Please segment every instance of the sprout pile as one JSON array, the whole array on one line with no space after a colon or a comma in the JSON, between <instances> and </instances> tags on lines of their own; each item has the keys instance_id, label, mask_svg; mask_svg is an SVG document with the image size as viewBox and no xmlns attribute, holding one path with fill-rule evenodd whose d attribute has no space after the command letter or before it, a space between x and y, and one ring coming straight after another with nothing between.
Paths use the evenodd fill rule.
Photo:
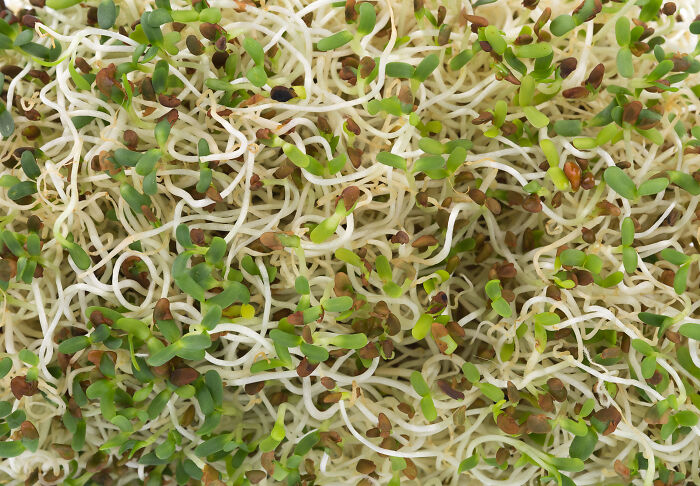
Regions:
<instances>
[{"instance_id":1,"label":"sprout pile","mask_svg":"<svg viewBox=\"0 0 700 486\"><path fill-rule=\"evenodd\" d=\"M462 485L675 485L700 483L700 229L700 14L696 0L541 1L327 0L31 0L23 5L0 8L0 483L36 485Z\"/></svg>"}]
</instances>

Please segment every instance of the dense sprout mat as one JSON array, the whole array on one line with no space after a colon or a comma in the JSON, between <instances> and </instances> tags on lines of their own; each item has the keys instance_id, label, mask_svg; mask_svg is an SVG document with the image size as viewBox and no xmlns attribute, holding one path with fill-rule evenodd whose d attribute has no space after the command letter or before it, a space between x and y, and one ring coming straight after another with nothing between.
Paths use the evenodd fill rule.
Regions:
<instances>
[{"instance_id":1,"label":"dense sprout mat","mask_svg":"<svg viewBox=\"0 0 700 486\"><path fill-rule=\"evenodd\" d=\"M38 485L509 485L699 485L700 249L699 3L692 1L448 1L155 0L31 0L25 9L0 7L0 187L0 484Z\"/></svg>"}]
</instances>

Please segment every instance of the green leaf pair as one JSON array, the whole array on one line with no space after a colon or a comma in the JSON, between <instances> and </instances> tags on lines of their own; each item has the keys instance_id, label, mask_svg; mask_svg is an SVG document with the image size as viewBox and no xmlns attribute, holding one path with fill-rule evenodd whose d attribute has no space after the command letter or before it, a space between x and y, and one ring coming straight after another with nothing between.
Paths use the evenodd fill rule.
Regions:
<instances>
[{"instance_id":1,"label":"green leaf pair","mask_svg":"<svg viewBox=\"0 0 700 486\"><path fill-rule=\"evenodd\" d=\"M635 201L642 196L653 195L664 191L669 184L669 180L665 177L661 177L648 180L644 182L637 188L632 180L623 170L616 166L611 166L606 169L604 173L605 182L617 193L628 200Z\"/></svg>"}]
</instances>

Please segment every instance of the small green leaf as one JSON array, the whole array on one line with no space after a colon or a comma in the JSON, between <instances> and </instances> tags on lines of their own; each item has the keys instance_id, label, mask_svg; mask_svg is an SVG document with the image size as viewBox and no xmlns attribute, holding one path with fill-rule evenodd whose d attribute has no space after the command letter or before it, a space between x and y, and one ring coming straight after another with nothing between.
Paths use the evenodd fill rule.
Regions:
<instances>
[{"instance_id":1,"label":"small green leaf","mask_svg":"<svg viewBox=\"0 0 700 486\"><path fill-rule=\"evenodd\" d=\"M406 161L403 157L387 152L379 152L376 157L377 161L385 165L399 169L406 170L407 166Z\"/></svg>"},{"instance_id":2,"label":"small green leaf","mask_svg":"<svg viewBox=\"0 0 700 486\"><path fill-rule=\"evenodd\" d=\"M554 123L553 128L558 135L568 137L572 137L580 135L582 128L582 124L581 120L559 120Z\"/></svg>"},{"instance_id":3,"label":"small green leaf","mask_svg":"<svg viewBox=\"0 0 700 486\"><path fill-rule=\"evenodd\" d=\"M633 339L630 343L633 348L645 356L649 356L655 353L655 349L645 341L641 339Z\"/></svg>"},{"instance_id":4,"label":"small green leaf","mask_svg":"<svg viewBox=\"0 0 700 486\"><path fill-rule=\"evenodd\" d=\"M487 383L474 383L480 390L482 394L491 400L495 403L502 402L500 401L505 400L505 396L502 390L494 385Z\"/></svg>"},{"instance_id":5,"label":"small green leaf","mask_svg":"<svg viewBox=\"0 0 700 486\"><path fill-rule=\"evenodd\" d=\"M473 364L469 362L465 362L462 366L463 373L469 382L474 383L478 382L480 378L480 374L477 367Z\"/></svg>"},{"instance_id":6,"label":"small green leaf","mask_svg":"<svg viewBox=\"0 0 700 486\"><path fill-rule=\"evenodd\" d=\"M100 28L105 29L111 29L114 25L116 21L117 15L117 9L115 4L113 0L103 0L99 5L97 11L97 18Z\"/></svg>"},{"instance_id":7,"label":"small green leaf","mask_svg":"<svg viewBox=\"0 0 700 486\"><path fill-rule=\"evenodd\" d=\"M626 46L631 42L630 35L630 23L628 17L623 16L618 18L615 25L615 29L616 39L619 46Z\"/></svg>"},{"instance_id":8,"label":"small green leaf","mask_svg":"<svg viewBox=\"0 0 700 486\"><path fill-rule=\"evenodd\" d=\"M264 52L262 46L255 40L251 38L247 37L243 40L242 45L243 47L248 54L256 65L261 66L264 62Z\"/></svg>"},{"instance_id":9,"label":"small green leaf","mask_svg":"<svg viewBox=\"0 0 700 486\"><path fill-rule=\"evenodd\" d=\"M489 281L485 286L485 291L487 295L490 299L494 300L501 297L501 289L500 280L495 279Z\"/></svg>"},{"instance_id":10,"label":"small green leaf","mask_svg":"<svg viewBox=\"0 0 700 486\"><path fill-rule=\"evenodd\" d=\"M7 192L7 196L13 201L17 201L27 196L33 195L37 192L36 183L32 181L23 181L17 183L10 188Z\"/></svg>"},{"instance_id":11,"label":"small green leaf","mask_svg":"<svg viewBox=\"0 0 700 486\"><path fill-rule=\"evenodd\" d=\"M510 305L506 300L500 297L491 302L491 307L500 315L505 318L511 317L512 313L512 309Z\"/></svg>"},{"instance_id":12,"label":"small green leaf","mask_svg":"<svg viewBox=\"0 0 700 486\"><path fill-rule=\"evenodd\" d=\"M251 83L252 84L257 87L262 87L266 84L268 79L264 67L261 65L257 65L248 70L246 76Z\"/></svg>"},{"instance_id":13,"label":"small green leaf","mask_svg":"<svg viewBox=\"0 0 700 486\"><path fill-rule=\"evenodd\" d=\"M552 34L558 37L561 37L565 35L570 31L576 27L576 22L574 18L570 15L566 14L562 14L551 21L550 28Z\"/></svg>"},{"instance_id":14,"label":"small green leaf","mask_svg":"<svg viewBox=\"0 0 700 486\"><path fill-rule=\"evenodd\" d=\"M588 433L584 436L576 436L571 443L569 450L570 457L584 461L592 454L598 441L598 434L593 428L589 428Z\"/></svg>"},{"instance_id":15,"label":"small green leaf","mask_svg":"<svg viewBox=\"0 0 700 486\"><path fill-rule=\"evenodd\" d=\"M690 265L686 264L680 267L676 273L673 284L675 292L679 295L683 294L686 290L687 284L687 279L689 271Z\"/></svg>"},{"instance_id":16,"label":"small green leaf","mask_svg":"<svg viewBox=\"0 0 700 486\"><path fill-rule=\"evenodd\" d=\"M376 12L374 7L371 3L367 2L363 2L358 6L359 14L357 31L361 36L365 36L373 31L376 23Z\"/></svg>"},{"instance_id":17,"label":"small green leaf","mask_svg":"<svg viewBox=\"0 0 700 486\"><path fill-rule=\"evenodd\" d=\"M317 50L324 52L336 49L343 46L349 42L353 39L353 35L349 31L344 30L325 38L318 41L317 46Z\"/></svg>"},{"instance_id":18,"label":"small green leaf","mask_svg":"<svg viewBox=\"0 0 700 486\"><path fill-rule=\"evenodd\" d=\"M469 470L473 468L478 464L479 460L479 455L475 453L471 456L461 461L458 467L458 473L461 473L465 471Z\"/></svg>"},{"instance_id":19,"label":"small green leaf","mask_svg":"<svg viewBox=\"0 0 700 486\"><path fill-rule=\"evenodd\" d=\"M655 356L647 356L641 361L641 366L642 378L648 379L653 376L656 369L657 364Z\"/></svg>"},{"instance_id":20,"label":"small green leaf","mask_svg":"<svg viewBox=\"0 0 700 486\"><path fill-rule=\"evenodd\" d=\"M620 75L626 78L632 78L634 75L634 64L632 54L630 48L625 46L619 49L616 58L616 64L618 71Z\"/></svg>"},{"instance_id":21,"label":"small green leaf","mask_svg":"<svg viewBox=\"0 0 700 486\"><path fill-rule=\"evenodd\" d=\"M344 312L348 310L352 307L353 303L353 298L346 296L331 298L325 301L322 305L325 311L330 312Z\"/></svg>"},{"instance_id":22,"label":"small green leaf","mask_svg":"<svg viewBox=\"0 0 700 486\"><path fill-rule=\"evenodd\" d=\"M523 107L523 111L527 119L534 127L539 128L543 128L549 124L549 118L541 112L534 107L530 106Z\"/></svg>"},{"instance_id":23,"label":"small green leaf","mask_svg":"<svg viewBox=\"0 0 700 486\"><path fill-rule=\"evenodd\" d=\"M669 183L668 179L662 177L660 178L655 178L644 182L639 186L638 191L639 196L653 195L661 192L665 190Z\"/></svg>"},{"instance_id":24,"label":"small green leaf","mask_svg":"<svg viewBox=\"0 0 700 486\"><path fill-rule=\"evenodd\" d=\"M386 66L386 75L392 77L407 79L412 78L415 71L414 67L409 64L401 62L389 62Z\"/></svg>"},{"instance_id":25,"label":"small green leaf","mask_svg":"<svg viewBox=\"0 0 700 486\"><path fill-rule=\"evenodd\" d=\"M419 371L413 371L410 376L410 381L412 386L418 395L424 397L430 395L430 389L424 379L422 375Z\"/></svg>"},{"instance_id":26,"label":"small green leaf","mask_svg":"<svg viewBox=\"0 0 700 486\"><path fill-rule=\"evenodd\" d=\"M687 410L683 411L678 411L673 417L676 422L679 426L692 427L698 424L698 416L694 412Z\"/></svg>"},{"instance_id":27,"label":"small green leaf","mask_svg":"<svg viewBox=\"0 0 700 486\"><path fill-rule=\"evenodd\" d=\"M330 343L340 348L347 349L358 349L362 348L367 345L368 341L366 335L362 333L358 333L354 334L337 335L330 339Z\"/></svg>"},{"instance_id":28,"label":"small green leaf","mask_svg":"<svg viewBox=\"0 0 700 486\"><path fill-rule=\"evenodd\" d=\"M559 256L562 265L571 266L582 266L586 259L586 255L583 251L574 249L565 249Z\"/></svg>"},{"instance_id":29,"label":"small green leaf","mask_svg":"<svg viewBox=\"0 0 700 486\"><path fill-rule=\"evenodd\" d=\"M689 262L691 258L688 256L672 248L666 248L660 252L660 256L664 259L675 265L683 265Z\"/></svg>"},{"instance_id":30,"label":"small green leaf","mask_svg":"<svg viewBox=\"0 0 700 486\"><path fill-rule=\"evenodd\" d=\"M680 326L679 331L680 334L690 339L696 340L700 341L700 324L694 323L687 323Z\"/></svg>"},{"instance_id":31,"label":"small green leaf","mask_svg":"<svg viewBox=\"0 0 700 486\"><path fill-rule=\"evenodd\" d=\"M25 447L21 441L0 441L0 458L12 458L20 455L25 451Z\"/></svg>"},{"instance_id":32,"label":"small green leaf","mask_svg":"<svg viewBox=\"0 0 700 486\"><path fill-rule=\"evenodd\" d=\"M625 270L628 274L632 274L636 271L638 262L638 256L636 250L631 247L627 246L622 248L623 261L623 265Z\"/></svg>"},{"instance_id":33,"label":"small green leaf","mask_svg":"<svg viewBox=\"0 0 700 486\"><path fill-rule=\"evenodd\" d=\"M433 400L431 396L427 395L422 398L420 402L421 409L424 416L427 421L431 422L437 419L437 412Z\"/></svg>"},{"instance_id":34,"label":"small green leaf","mask_svg":"<svg viewBox=\"0 0 700 486\"><path fill-rule=\"evenodd\" d=\"M526 45L515 46L513 50L516 56L520 58L543 58L552 54L553 50L551 44L547 42L538 42L540 43L524 44Z\"/></svg>"},{"instance_id":35,"label":"small green leaf","mask_svg":"<svg viewBox=\"0 0 700 486\"><path fill-rule=\"evenodd\" d=\"M496 27L492 25L487 25L483 30L484 35L486 40L497 54L502 56L507 48L507 44L505 40L499 31Z\"/></svg>"},{"instance_id":36,"label":"small green leaf","mask_svg":"<svg viewBox=\"0 0 700 486\"><path fill-rule=\"evenodd\" d=\"M623 197L630 200L636 199L637 195L637 189L632 180L623 170L616 166L612 166L605 169L604 176L605 182L616 192Z\"/></svg>"},{"instance_id":37,"label":"small green leaf","mask_svg":"<svg viewBox=\"0 0 700 486\"><path fill-rule=\"evenodd\" d=\"M634 222L630 217L626 217L622 222L621 227L621 244L624 246L630 246L633 244L635 232Z\"/></svg>"},{"instance_id":38,"label":"small green leaf","mask_svg":"<svg viewBox=\"0 0 700 486\"><path fill-rule=\"evenodd\" d=\"M88 336L76 336L65 340L61 342L58 348L58 351L65 354L73 354L77 352L90 346L91 342Z\"/></svg>"},{"instance_id":39,"label":"small green leaf","mask_svg":"<svg viewBox=\"0 0 700 486\"><path fill-rule=\"evenodd\" d=\"M21 166L24 173L31 179L35 179L41 175L41 172L32 151L26 149L21 156Z\"/></svg>"}]
</instances>

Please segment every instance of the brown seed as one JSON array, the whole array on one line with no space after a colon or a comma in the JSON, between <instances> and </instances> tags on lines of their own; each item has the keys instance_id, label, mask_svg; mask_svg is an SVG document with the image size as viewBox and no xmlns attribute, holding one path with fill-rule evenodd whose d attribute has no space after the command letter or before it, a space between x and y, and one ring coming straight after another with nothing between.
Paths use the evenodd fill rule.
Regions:
<instances>
[{"instance_id":1,"label":"brown seed","mask_svg":"<svg viewBox=\"0 0 700 486\"><path fill-rule=\"evenodd\" d=\"M259 239L261 244L273 251L280 250L284 248L277 238L277 234L273 232L266 232L261 235Z\"/></svg>"},{"instance_id":2,"label":"brown seed","mask_svg":"<svg viewBox=\"0 0 700 486\"><path fill-rule=\"evenodd\" d=\"M302 377L302 378L310 376L313 372L318 366L318 364L314 364L310 363L308 359L305 356L298 365L296 369L298 376Z\"/></svg>"},{"instance_id":3,"label":"brown seed","mask_svg":"<svg viewBox=\"0 0 700 486\"><path fill-rule=\"evenodd\" d=\"M432 235L423 235L412 242L412 247L421 249L436 245L440 242Z\"/></svg>"},{"instance_id":4,"label":"brown seed","mask_svg":"<svg viewBox=\"0 0 700 486\"><path fill-rule=\"evenodd\" d=\"M567 390L564 384L560 379L556 378L551 378L547 380L547 385L549 389L549 392L556 401L561 402L565 401L567 397Z\"/></svg>"},{"instance_id":5,"label":"brown seed","mask_svg":"<svg viewBox=\"0 0 700 486\"><path fill-rule=\"evenodd\" d=\"M200 24L199 29L201 34L207 39L211 41L215 41L219 36L220 33L223 33L223 29L219 25L205 22Z\"/></svg>"},{"instance_id":6,"label":"brown seed","mask_svg":"<svg viewBox=\"0 0 700 486\"><path fill-rule=\"evenodd\" d=\"M221 195L217 189L213 186L209 186L205 192L205 194L207 197L215 202L223 202L223 199Z\"/></svg>"},{"instance_id":7,"label":"brown seed","mask_svg":"<svg viewBox=\"0 0 700 486\"><path fill-rule=\"evenodd\" d=\"M38 392L38 381L36 380L29 382L26 380L26 376L17 376L12 378L10 382L10 387L13 394L18 401L24 396L32 396Z\"/></svg>"},{"instance_id":8,"label":"brown seed","mask_svg":"<svg viewBox=\"0 0 700 486\"><path fill-rule=\"evenodd\" d=\"M245 473L245 475L248 480L252 484L256 484L260 482L267 477L267 475L264 471L260 470L250 470Z\"/></svg>"},{"instance_id":9,"label":"brown seed","mask_svg":"<svg viewBox=\"0 0 700 486\"><path fill-rule=\"evenodd\" d=\"M205 246L206 243L205 238L204 232L202 229L198 228L194 228L190 230L190 238L193 243L198 246Z\"/></svg>"},{"instance_id":10,"label":"brown seed","mask_svg":"<svg viewBox=\"0 0 700 486\"><path fill-rule=\"evenodd\" d=\"M507 396L509 401L513 403L517 403L519 402L521 397L519 392L517 388L514 384L513 382L509 381L507 383Z\"/></svg>"},{"instance_id":11,"label":"brown seed","mask_svg":"<svg viewBox=\"0 0 700 486\"><path fill-rule=\"evenodd\" d=\"M619 460L616 460L614 464L614 468L615 472L626 480L629 480L631 474L630 469L626 466L618 459Z\"/></svg>"},{"instance_id":12,"label":"brown seed","mask_svg":"<svg viewBox=\"0 0 700 486\"><path fill-rule=\"evenodd\" d=\"M358 350L358 354L361 358L366 359L373 359L379 357L380 355L379 351L376 346L373 342L369 342L366 346Z\"/></svg>"},{"instance_id":13,"label":"brown seed","mask_svg":"<svg viewBox=\"0 0 700 486\"><path fill-rule=\"evenodd\" d=\"M170 108L175 108L181 104L181 100L174 96L170 95L160 94L158 97L159 103L164 106Z\"/></svg>"},{"instance_id":14,"label":"brown seed","mask_svg":"<svg viewBox=\"0 0 700 486\"><path fill-rule=\"evenodd\" d=\"M498 200L492 197L486 197L484 205L495 215L499 215L501 212L501 205Z\"/></svg>"},{"instance_id":15,"label":"brown seed","mask_svg":"<svg viewBox=\"0 0 700 486\"><path fill-rule=\"evenodd\" d=\"M226 37L222 35L216 40L214 44L216 49L220 52L224 52L226 49L226 43L227 45Z\"/></svg>"},{"instance_id":16,"label":"brown seed","mask_svg":"<svg viewBox=\"0 0 700 486\"><path fill-rule=\"evenodd\" d=\"M110 319L106 318L100 311L95 310L90 314L89 318L91 322L97 326L102 325L100 324L112 325L113 323Z\"/></svg>"},{"instance_id":17,"label":"brown seed","mask_svg":"<svg viewBox=\"0 0 700 486\"><path fill-rule=\"evenodd\" d=\"M321 381L321 383L326 389L330 390L336 387L336 383L332 378L328 377L322 377L320 381Z\"/></svg>"},{"instance_id":18,"label":"brown seed","mask_svg":"<svg viewBox=\"0 0 700 486\"><path fill-rule=\"evenodd\" d=\"M551 425L550 425L546 416L542 414L533 414L528 417L526 424L528 433L544 434L548 433L551 429Z\"/></svg>"},{"instance_id":19,"label":"brown seed","mask_svg":"<svg viewBox=\"0 0 700 486\"><path fill-rule=\"evenodd\" d=\"M437 45L444 46L448 44L449 42L452 31L452 27L448 25L442 25L439 30L437 41Z\"/></svg>"},{"instance_id":20,"label":"brown seed","mask_svg":"<svg viewBox=\"0 0 700 486\"><path fill-rule=\"evenodd\" d=\"M478 117L472 120L472 124L477 125L479 125L487 123L493 120L494 116L491 112L484 111L480 111Z\"/></svg>"},{"instance_id":21,"label":"brown seed","mask_svg":"<svg viewBox=\"0 0 700 486\"><path fill-rule=\"evenodd\" d=\"M296 97L297 95L295 91L291 88L283 86L276 86L271 89L270 96L273 100L280 102L286 102Z\"/></svg>"},{"instance_id":22,"label":"brown seed","mask_svg":"<svg viewBox=\"0 0 700 486\"><path fill-rule=\"evenodd\" d=\"M392 428L391 423L388 418L385 414L380 412L378 415L378 428L380 432L381 437L385 438L389 436L391 432Z\"/></svg>"},{"instance_id":23,"label":"brown seed","mask_svg":"<svg viewBox=\"0 0 700 486\"><path fill-rule=\"evenodd\" d=\"M48 84L51 80L50 75L46 71L39 69L33 69L28 72L28 75L36 79L38 79L44 84Z\"/></svg>"},{"instance_id":24,"label":"brown seed","mask_svg":"<svg viewBox=\"0 0 700 486\"><path fill-rule=\"evenodd\" d=\"M619 411L613 406L610 406L606 408L598 411L593 414L595 418L602 422L607 422L608 426L602 435L608 435L612 433L616 428L622 417Z\"/></svg>"},{"instance_id":25,"label":"brown seed","mask_svg":"<svg viewBox=\"0 0 700 486\"><path fill-rule=\"evenodd\" d=\"M116 65L111 62L108 66L98 71L95 80L96 85L102 94L108 98L111 98L111 89L114 85L123 91L123 89L117 82L115 78L116 72Z\"/></svg>"},{"instance_id":26,"label":"brown seed","mask_svg":"<svg viewBox=\"0 0 700 486\"><path fill-rule=\"evenodd\" d=\"M265 383L264 381L259 381L261 382L249 383L244 386L244 391L249 395L255 395L261 391L264 387Z\"/></svg>"},{"instance_id":27,"label":"brown seed","mask_svg":"<svg viewBox=\"0 0 700 486\"><path fill-rule=\"evenodd\" d=\"M304 325L303 311L297 311L286 317L288 318L286 318L289 323L296 326L300 326Z\"/></svg>"},{"instance_id":28,"label":"brown seed","mask_svg":"<svg viewBox=\"0 0 700 486\"><path fill-rule=\"evenodd\" d=\"M154 307L153 317L155 321L172 320L173 316L170 311L170 301L166 298L160 298L156 303Z\"/></svg>"},{"instance_id":29,"label":"brown seed","mask_svg":"<svg viewBox=\"0 0 700 486\"><path fill-rule=\"evenodd\" d=\"M576 162L568 161L565 164L563 169L565 174L571 185L571 189L575 192L579 189L581 180L581 176L582 172L579 166Z\"/></svg>"},{"instance_id":30,"label":"brown seed","mask_svg":"<svg viewBox=\"0 0 700 486\"><path fill-rule=\"evenodd\" d=\"M486 200L486 196L483 191L474 188L469 190L468 194L471 199L476 203L480 205L484 204Z\"/></svg>"},{"instance_id":31,"label":"brown seed","mask_svg":"<svg viewBox=\"0 0 700 486\"><path fill-rule=\"evenodd\" d=\"M583 86L591 85L593 89L598 89L600 86L604 77L605 69L604 64L600 63L594 67L588 77L583 84Z\"/></svg>"},{"instance_id":32,"label":"brown seed","mask_svg":"<svg viewBox=\"0 0 700 486\"><path fill-rule=\"evenodd\" d=\"M517 245L517 238L515 234L509 230L505 232L505 242L508 247L512 249L516 247Z\"/></svg>"},{"instance_id":33,"label":"brown seed","mask_svg":"<svg viewBox=\"0 0 700 486\"><path fill-rule=\"evenodd\" d=\"M500 279L506 279L513 278L517 275L517 271L513 263L505 263L500 265L497 270L497 274Z\"/></svg>"},{"instance_id":34,"label":"brown seed","mask_svg":"<svg viewBox=\"0 0 700 486\"><path fill-rule=\"evenodd\" d=\"M586 270L576 270L575 275L577 279L577 285L586 286L592 284L594 281L592 273Z\"/></svg>"},{"instance_id":35,"label":"brown seed","mask_svg":"<svg viewBox=\"0 0 700 486\"><path fill-rule=\"evenodd\" d=\"M552 284L547 287L546 294L547 297L559 301L561 300L561 293L560 289L556 285Z\"/></svg>"},{"instance_id":36,"label":"brown seed","mask_svg":"<svg viewBox=\"0 0 700 486\"><path fill-rule=\"evenodd\" d=\"M194 405L189 405L185 411L180 418L179 422L181 426L186 427L190 426L193 422L195 417L195 409Z\"/></svg>"},{"instance_id":37,"label":"brown seed","mask_svg":"<svg viewBox=\"0 0 700 486\"><path fill-rule=\"evenodd\" d=\"M14 77L21 73L22 69L22 67L15 65L6 65L1 68L0 67L0 72L6 76L9 77Z\"/></svg>"},{"instance_id":38,"label":"brown seed","mask_svg":"<svg viewBox=\"0 0 700 486\"><path fill-rule=\"evenodd\" d=\"M523 0L522 3L523 7L524 7L531 10L535 9L539 2L539 0Z\"/></svg>"},{"instance_id":39,"label":"brown seed","mask_svg":"<svg viewBox=\"0 0 700 486\"><path fill-rule=\"evenodd\" d=\"M497 418L497 426L504 432L508 434L516 434L519 432L520 428L516 421L512 416L507 413L500 413Z\"/></svg>"},{"instance_id":40,"label":"brown seed","mask_svg":"<svg viewBox=\"0 0 700 486\"><path fill-rule=\"evenodd\" d=\"M353 134L358 135L362 132L359 126L355 121L350 118L346 118L346 122L345 125L348 131L352 132Z\"/></svg>"},{"instance_id":41,"label":"brown seed","mask_svg":"<svg viewBox=\"0 0 700 486\"><path fill-rule=\"evenodd\" d=\"M370 75L375 68L376 67L376 63L373 58L369 57L370 56L365 56L360 60L359 65L359 70L361 77L366 78Z\"/></svg>"},{"instance_id":42,"label":"brown seed","mask_svg":"<svg viewBox=\"0 0 700 486\"><path fill-rule=\"evenodd\" d=\"M440 389L444 394L453 399L457 400L461 400L465 397L464 393L454 389L447 381L441 379L437 379L437 384Z\"/></svg>"},{"instance_id":43,"label":"brown seed","mask_svg":"<svg viewBox=\"0 0 700 486\"><path fill-rule=\"evenodd\" d=\"M368 475L372 473L376 470L376 466L374 462L366 459L360 459L356 466L356 471L362 474Z\"/></svg>"},{"instance_id":44,"label":"brown seed","mask_svg":"<svg viewBox=\"0 0 700 486\"><path fill-rule=\"evenodd\" d=\"M584 173L581 182L581 187L585 190L589 190L595 187L595 178L592 172L589 171Z\"/></svg>"},{"instance_id":45,"label":"brown seed","mask_svg":"<svg viewBox=\"0 0 700 486\"><path fill-rule=\"evenodd\" d=\"M676 4L673 2L668 2L662 6L662 14L670 16L676 13Z\"/></svg>"},{"instance_id":46,"label":"brown seed","mask_svg":"<svg viewBox=\"0 0 700 486\"><path fill-rule=\"evenodd\" d=\"M327 404L338 403L342 397L342 393L340 392L333 392L335 393L330 393L324 396L322 400L323 402Z\"/></svg>"},{"instance_id":47,"label":"brown seed","mask_svg":"<svg viewBox=\"0 0 700 486\"><path fill-rule=\"evenodd\" d=\"M123 138L126 146L131 149L135 149L137 145L139 140L138 136L134 130L128 129L124 133Z\"/></svg>"},{"instance_id":48,"label":"brown seed","mask_svg":"<svg viewBox=\"0 0 700 486\"><path fill-rule=\"evenodd\" d=\"M359 197L360 193L360 189L356 186L347 186L342 192L339 200L342 199L346 212L353 208Z\"/></svg>"},{"instance_id":49,"label":"brown seed","mask_svg":"<svg viewBox=\"0 0 700 486\"><path fill-rule=\"evenodd\" d=\"M538 396L538 403L540 407L543 411L550 412L554 412L555 408L553 402L552 395L545 393Z\"/></svg>"},{"instance_id":50,"label":"brown seed","mask_svg":"<svg viewBox=\"0 0 700 486\"><path fill-rule=\"evenodd\" d=\"M489 23L487 19L481 16L471 15L464 15L464 18L471 24L471 28L472 32L477 33L480 27L485 27L489 25Z\"/></svg>"},{"instance_id":51,"label":"brown seed","mask_svg":"<svg viewBox=\"0 0 700 486\"><path fill-rule=\"evenodd\" d=\"M579 86L577 87L570 88L562 91L562 97L569 99L579 99L588 97L590 93L587 88Z\"/></svg>"},{"instance_id":52,"label":"brown seed","mask_svg":"<svg viewBox=\"0 0 700 486\"><path fill-rule=\"evenodd\" d=\"M533 213L539 213L542 209L542 205L540 200L537 195L534 194L529 196L523 201L522 206L526 211Z\"/></svg>"},{"instance_id":53,"label":"brown seed","mask_svg":"<svg viewBox=\"0 0 700 486\"><path fill-rule=\"evenodd\" d=\"M596 238L596 233L592 230L585 227L581 227L582 233L582 237L585 242L591 244L595 242Z\"/></svg>"},{"instance_id":54,"label":"brown seed","mask_svg":"<svg viewBox=\"0 0 700 486\"><path fill-rule=\"evenodd\" d=\"M628 103L624 106L622 117L623 122L635 124L643 107L642 102L635 100Z\"/></svg>"},{"instance_id":55,"label":"brown seed","mask_svg":"<svg viewBox=\"0 0 700 486\"><path fill-rule=\"evenodd\" d=\"M530 44L533 40L533 37L529 35L523 34L521 35L520 35L515 39L514 44L519 46L524 45Z\"/></svg>"},{"instance_id":56,"label":"brown seed","mask_svg":"<svg viewBox=\"0 0 700 486\"><path fill-rule=\"evenodd\" d=\"M20 437L24 439L33 440L39 438L39 434L35 426L29 421L24 420L21 424L19 429Z\"/></svg>"},{"instance_id":57,"label":"brown seed","mask_svg":"<svg viewBox=\"0 0 700 486\"><path fill-rule=\"evenodd\" d=\"M408 235L405 231L401 230L398 231L398 232L393 235L390 239L391 243L399 244L403 244L408 243L410 239Z\"/></svg>"},{"instance_id":58,"label":"brown seed","mask_svg":"<svg viewBox=\"0 0 700 486\"><path fill-rule=\"evenodd\" d=\"M190 384L196 380L199 376L199 372L193 368L187 367L179 368L172 371L170 375L170 380L174 385L178 386L182 386Z\"/></svg>"},{"instance_id":59,"label":"brown seed","mask_svg":"<svg viewBox=\"0 0 700 486\"><path fill-rule=\"evenodd\" d=\"M601 214L615 216L620 216L621 212L620 208L614 204L608 201L601 201L595 205L601 210Z\"/></svg>"},{"instance_id":60,"label":"brown seed","mask_svg":"<svg viewBox=\"0 0 700 486\"><path fill-rule=\"evenodd\" d=\"M413 408L408 404L404 402L402 402L397 405L397 409L408 416L410 418L414 417L415 412Z\"/></svg>"}]
</instances>

